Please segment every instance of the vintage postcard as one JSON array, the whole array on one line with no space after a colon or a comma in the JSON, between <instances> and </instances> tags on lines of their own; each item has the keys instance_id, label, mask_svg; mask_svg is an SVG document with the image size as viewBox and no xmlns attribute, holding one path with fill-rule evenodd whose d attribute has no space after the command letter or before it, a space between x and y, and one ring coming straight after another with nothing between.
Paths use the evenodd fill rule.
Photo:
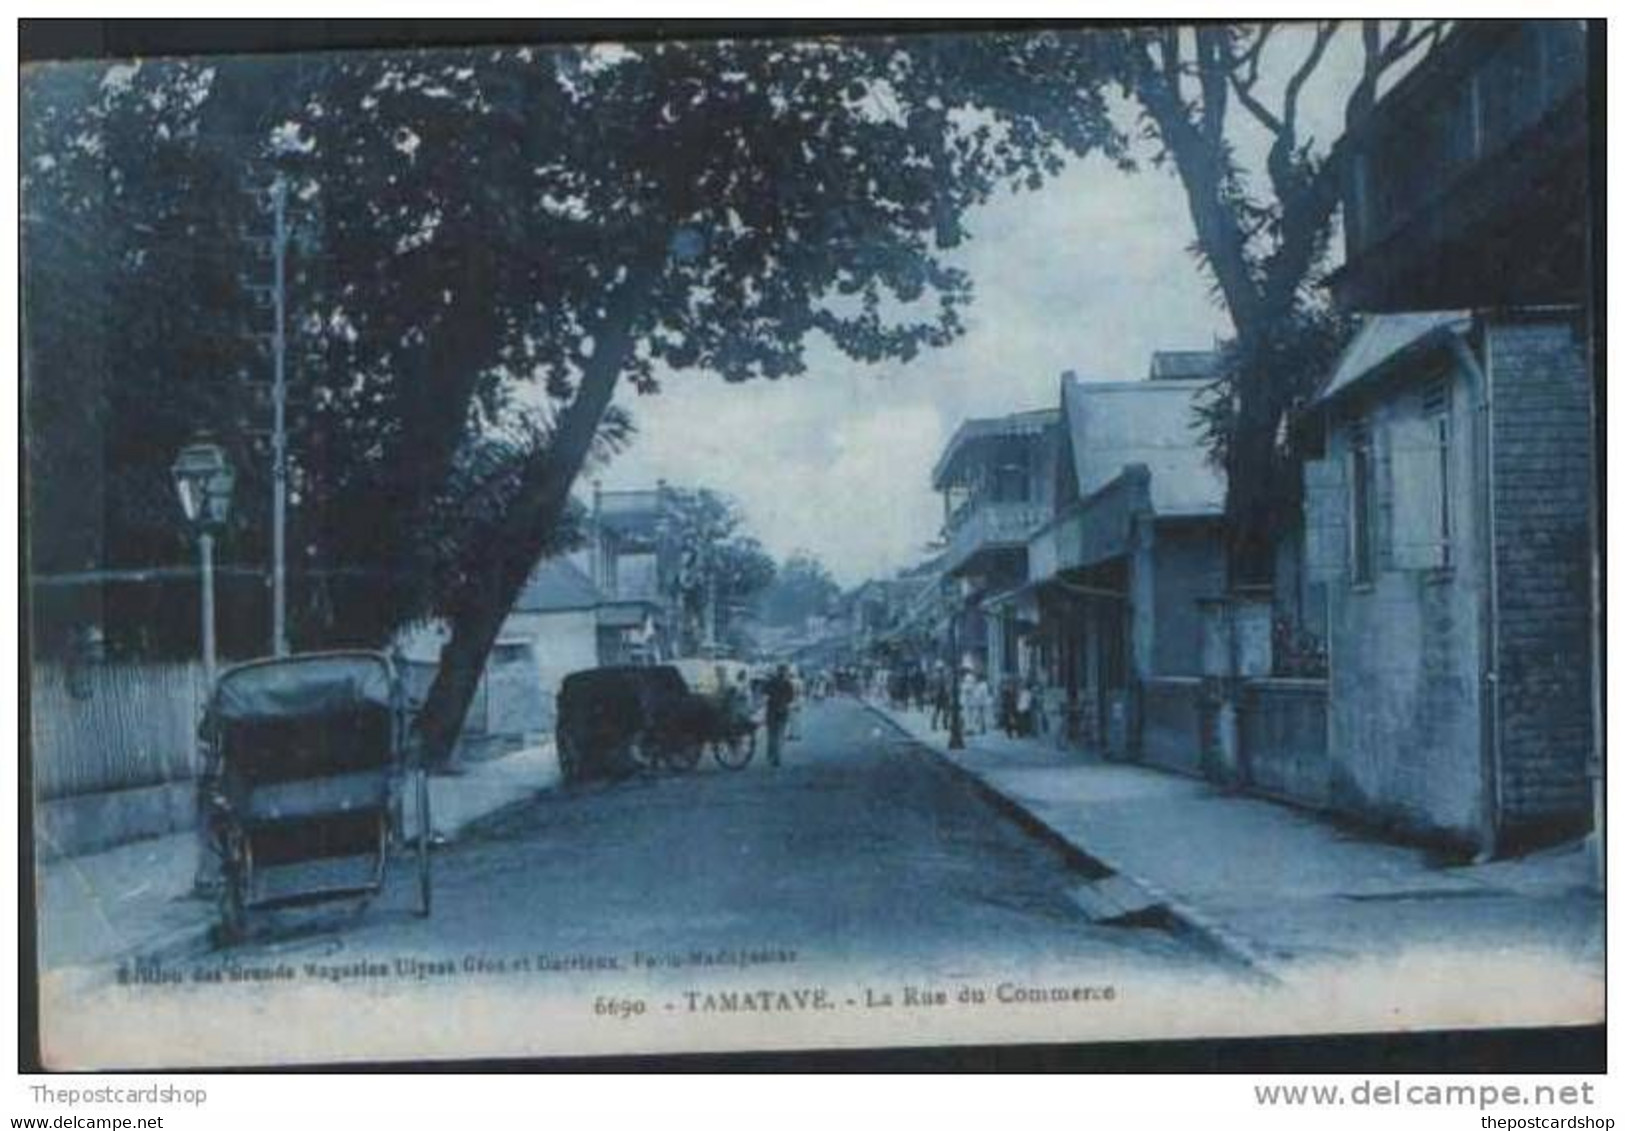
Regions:
<instances>
[{"instance_id":1,"label":"vintage postcard","mask_svg":"<svg viewBox=\"0 0 1625 1131\"><path fill-rule=\"evenodd\" d=\"M1593 233L1593 28L1582 21L1385 21L804 32L31 62L21 84L28 744L42 1057L58 1070L1157 1039L1596 1024L1604 1003Z\"/></svg>"}]
</instances>

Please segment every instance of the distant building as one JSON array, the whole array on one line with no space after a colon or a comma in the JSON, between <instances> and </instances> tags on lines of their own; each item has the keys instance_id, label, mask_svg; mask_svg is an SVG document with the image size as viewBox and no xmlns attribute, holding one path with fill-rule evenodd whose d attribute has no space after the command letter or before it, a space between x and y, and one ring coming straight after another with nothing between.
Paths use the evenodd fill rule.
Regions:
<instances>
[{"instance_id":1,"label":"distant building","mask_svg":"<svg viewBox=\"0 0 1625 1131\"><path fill-rule=\"evenodd\" d=\"M1193 424L1193 402L1207 380L1166 377L1142 382L1082 382L1069 372L1062 381L1063 417L1051 514L1029 539L1026 584L996 603L1003 637L1023 642L1023 669L1037 674L1047 688L1046 712L1055 738L1071 744L1126 752L1138 745L1140 695L1147 681L1163 677L1197 677L1202 632L1198 602L1223 593L1222 519L1224 487ZM1197 752L1184 744L1175 752L1160 751L1153 740L1147 756L1165 754L1194 764ZM1160 732L1151 718L1146 733L1153 738Z\"/></svg>"},{"instance_id":2,"label":"distant building","mask_svg":"<svg viewBox=\"0 0 1625 1131\"><path fill-rule=\"evenodd\" d=\"M594 484L587 548L579 558L602 598L598 610L598 649L603 664L648 663L671 658L677 627L672 595L677 559L671 535L672 498L664 480L653 489L605 490Z\"/></svg>"},{"instance_id":3,"label":"distant building","mask_svg":"<svg viewBox=\"0 0 1625 1131\"><path fill-rule=\"evenodd\" d=\"M940 561L941 578L953 613L948 630L950 658L955 665L970 664L996 682L1020 674L1013 636L990 631L989 603L1000 594L1021 587L1027 580L1027 539L1052 513L1060 414L1053 408L994 418L967 420L956 430L932 472L932 487L943 495L943 549Z\"/></svg>"},{"instance_id":4,"label":"distant building","mask_svg":"<svg viewBox=\"0 0 1625 1131\"><path fill-rule=\"evenodd\" d=\"M598 666L598 593L587 576L565 557L539 562L519 595L494 644L464 727L464 741L523 741L553 729L554 701L561 680L572 671ZM437 670L441 650L449 636L448 625L438 620L407 629L395 643L416 700L424 696Z\"/></svg>"}]
</instances>

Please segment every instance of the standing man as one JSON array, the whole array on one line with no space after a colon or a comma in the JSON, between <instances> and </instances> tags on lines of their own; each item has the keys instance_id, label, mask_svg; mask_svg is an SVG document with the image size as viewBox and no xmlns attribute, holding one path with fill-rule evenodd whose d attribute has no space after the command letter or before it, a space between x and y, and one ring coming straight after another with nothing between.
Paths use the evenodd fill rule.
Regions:
<instances>
[{"instance_id":1,"label":"standing man","mask_svg":"<svg viewBox=\"0 0 1625 1131\"><path fill-rule=\"evenodd\" d=\"M789 741L797 741L801 737L799 723L803 704L806 700L806 681L802 678L799 668L791 668L789 674L792 692L786 732L786 736Z\"/></svg>"},{"instance_id":2,"label":"standing man","mask_svg":"<svg viewBox=\"0 0 1625 1131\"><path fill-rule=\"evenodd\" d=\"M785 731L788 723L791 706L796 695L785 664L779 664L765 685L767 737L767 757L769 765L776 767L780 764Z\"/></svg>"},{"instance_id":3,"label":"standing man","mask_svg":"<svg viewBox=\"0 0 1625 1131\"><path fill-rule=\"evenodd\" d=\"M953 687L953 674L940 665L933 676L931 730L949 729L951 723Z\"/></svg>"}]
</instances>

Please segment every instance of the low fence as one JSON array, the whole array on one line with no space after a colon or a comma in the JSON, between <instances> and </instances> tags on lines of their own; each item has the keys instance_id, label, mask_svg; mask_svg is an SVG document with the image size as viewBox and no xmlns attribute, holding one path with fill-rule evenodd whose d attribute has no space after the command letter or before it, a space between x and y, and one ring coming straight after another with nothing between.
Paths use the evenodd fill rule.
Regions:
<instances>
[{"instance_id":1,"label":"low fence","mask_svg":"<svg viewBox=\"0 0 1625 1131\"><path fill-rule=\"evenodd\" d=\"M1240 786L1253 792L1313 808L1326 808L1330 803L1331 762L1327 736L1327 683L1317 679L1251 678L1233 685L1234 750L1227 755L1221 719L1224 687L1195 678L1161 677L1144 680L1141 689L1140 753L1146 764Z\"/></svg>"},{"instance_id":2,"label":"low fence","mask_svg":"<svg viewBox=\"0 0 1625 1131\"><path fill-rule=\"evenodd\" d=\"M30 690L32 767L36 796L47 801L91 793L138 788L190 780L196 772L197 730L206 694L199 664L167 663L67 665L48 663L32 667Z\"/></svg>"},{"instance_id":3,"label":"low fence","mask_svg":"<svg viewBox=\"0 0 1625 1131\"><path fill-rule=\"evenodd\" d=\"M1331 769L1327 736L1327 685L1325 680L1269 678L1243 681L1237 703L1237 724L1240 767L1244 784L1255 792L1315 808L1324 808L1330 804Z\"/></svg>"}]
</instances>

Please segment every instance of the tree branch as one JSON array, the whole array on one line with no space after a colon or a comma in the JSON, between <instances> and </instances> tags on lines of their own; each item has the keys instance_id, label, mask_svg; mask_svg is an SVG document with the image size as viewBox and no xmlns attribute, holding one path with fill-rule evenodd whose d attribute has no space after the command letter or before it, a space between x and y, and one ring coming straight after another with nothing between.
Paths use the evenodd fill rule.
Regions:
<instances>
[{"instance_id":1,"label":"tree branch","mask_svg":"<svg viewBox=\"0 0 1625 1131\"><path fill-rule=\"evenodd\" d=\"M1234 210L1227 204L1225 156L1221 140L1216 146L1194 119L1191 106L1178 92L1177 45L1170 46L1166 32L1160 37L1161 59L1156 58L1148 45L1130 59L1138 71L1133 86L1166 151L1172 156L1180 175L1197 239L1239 334L1251 334L1258 326L1261 313L1260 296L1244 231Z\"/></svg>"},{"instance_id":2,"label":"tree branch","mask_svg":"<svg viewBox=\"0 0 1625 1131\"><path fill-rule=\"evenodd\" d=\"M1252 45L1238 56L1226 41L1225 64L1231 87L1240 102L1258 122L1273 134L1279 134L1283 128L1281 120L1252 93L1257 81L1261 51L1274 29L1274 24L1261 24Z\"/></svg>"},{"instance_id":3,"label":"tree branch","mask_svg":"<svg viewBox=\"0 0 1625 1131\"><path fill-rule=\"evenodd\" d=\"M1203 132L1210 147L1217 151L1222 147L1228 90L1226 61L1229 50L1229 30L1218 26L1203 26L1196 30L1198 76L1202 92L1201 120Z\"/></svg>"},{"instance_id":4,"label":"tree branch","mask_svg":"<svg viewBox=\"0 0 1625 1131\"><path fill-rule=\"evenodd\" d=\"M1334 20L1318 24L1314 40L1307 58L1288 81L1283 99L1282 117L1285 135L1295 136L1299 98L1304 85L1321 63L1328 45L1335 36L1340 22Z\"/></svg>"}]
</instances>

